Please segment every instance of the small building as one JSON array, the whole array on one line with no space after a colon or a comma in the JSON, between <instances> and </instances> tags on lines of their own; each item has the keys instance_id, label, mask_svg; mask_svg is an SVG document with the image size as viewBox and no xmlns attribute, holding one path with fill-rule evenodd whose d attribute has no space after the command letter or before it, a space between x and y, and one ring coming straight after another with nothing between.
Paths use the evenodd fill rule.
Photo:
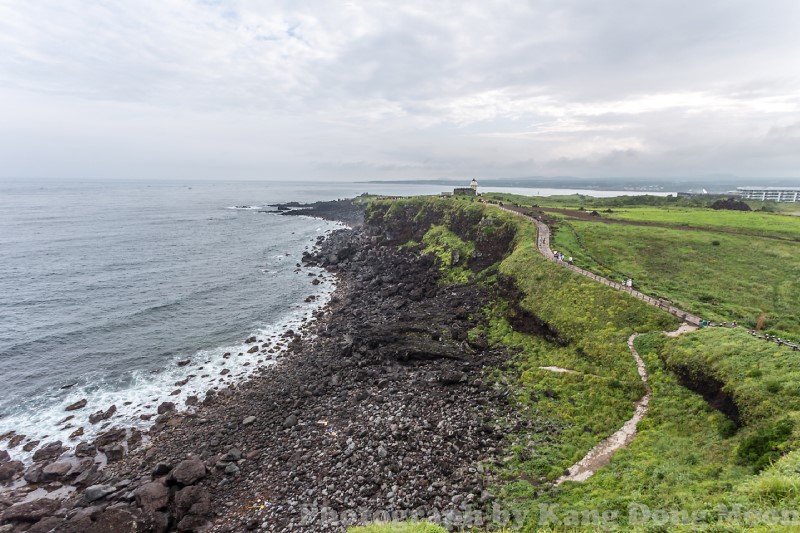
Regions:
<instances>
[{"instance_id":1,"label":"small building","mask_svg":"<svg viewBox=\"0 0 800 533\"><path fill-rule=\"evenodd\" d=\"M473 178L471 182L469 187L464 187L454 188L453 195L477 196L477 189L478 185L477 180Z\"/></svg>"},{"instance_id":2,"label":"small building","mask_svg":"<svg viewBox=\"0 0 800 533\"><path fill-rule=\"evenodd\" d=\"M788 202L796 202L800 201L800 187L737 187L736 192L741 198L745 199L765 201Z\"/></svg>"}]
</instances>

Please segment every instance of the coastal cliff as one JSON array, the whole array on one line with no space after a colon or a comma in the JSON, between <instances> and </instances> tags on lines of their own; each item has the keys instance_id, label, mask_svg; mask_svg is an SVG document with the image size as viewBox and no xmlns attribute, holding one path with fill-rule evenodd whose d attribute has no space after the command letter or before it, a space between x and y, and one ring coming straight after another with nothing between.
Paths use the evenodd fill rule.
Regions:
<instances>
[{"instance_id":1,"label":"coastal cliff","mask_svg":"<svg viewBox=\"0 0 800 533\"><path fill-rule=\"evenodd\" d=\"M0 519L15 531L32 527L46 531L189 531L210 526L212 531L270 530L339 531L345 522L331 519L332 514L370 512L363 522L382 512L440 512L489 507L494 497L488 489L497 482L491 468L502 456L506 434L528 424L508 401L509 390L490 376L510 358L503 347L490 347L485 337L469 333L489 327L482 307L494 297L490 286L474 282L508 253L514 234L512 225L487 223L480 209L417 209L378 203L369 209L363 228L333 232L302 259L306 265L322 265L338 278L338 288L328 308L303 332L285 332L289 353L278 365L235 387L213 390L188 410L164 405L148 434L128 441L125 428L114 429L101 436L102 442L88 443L74 460L59 447L46 457L41 454L33 468L45 473L18 490L9 492L0 501ZM66 500L43 499L12 505L35 487L48 491L68 486ZM125 455L102 468L105 452L120 443ZM451 237L471 249L462 256L449 247ZM461 283L447 282L448 271L456 269L466 274ZM434 239L424 237L436 226L447 230ZM92 445L101 451L99 465L90 454Z\"/></svg>"}]
</instances>

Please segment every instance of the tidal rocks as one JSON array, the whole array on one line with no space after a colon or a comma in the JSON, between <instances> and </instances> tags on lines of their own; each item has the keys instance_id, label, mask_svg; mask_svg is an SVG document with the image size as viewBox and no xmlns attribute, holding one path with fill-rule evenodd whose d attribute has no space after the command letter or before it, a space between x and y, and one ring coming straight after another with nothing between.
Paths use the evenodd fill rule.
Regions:
<instances>
[{"instance_id":1,"label":"tidal rocks","mask_svg":"<svg viewBox=\"0 0 800 533\"><path fill-rule=\"evenodd\" d=\"M169 413L175 411L176 407L173 402L163 402L158 406L157 411L158 414L161 415Z\"/></svg>"},{"instance_id":2,"label":"tidal rocks","mask_svg":"<svg viewBox=\"0 0 800 533\"><path fill-rule=\"evenodd\" d=\"M95 444L98 450L105 451L109 448L118 443L126 438L127 434L126 430L123 428L115 428L117 429L112 429L101 434L95 439Z\"/></svg>"},{"instance_id":3,"label":"tidal rocks","mask_svg":"<svg viewBox=\"0 0 800 533\"><path fill-rule=\"evenodd\" d=\"M5 483L12 480L25 470L24 464L19 461L8 461L0 464L0 483Z\"/></svg>"},{"instance_id":4,"label":"tidal rocks","mask_svg":"<svg viewBox=\"0 0 800 533\"><path fill-rule=\"evenodd\" d=\"M86 399L82 399L70 405L65 408L65 411L73 411L78 410L83 408L87 405L88 401Z\"/></svg>"},{"instance_id":5,"label":"tidal rocks","mask_svg":"<svg viewBox=\"0 0 800 533\"><path fill-rule=\"evenodd\" d=\"M45 466L42 470L42 479L44 482L62 480L72 469L72 464L68 462L57 462Z\"/></svg>"},{"instance_id":6,"label":"tidal rocks","mask_svg":"<svg viewBox=\"0 0 800 533\"><path fill-rule=\"evenodd\" d=\"M96 446L87 442L82 442L77 445L75 449L75 453L76 457L88 457L96 455Z\"/></svg>"},{"instance_id":7,"label":"tidal rocks","mask_svg":"<svg viewBox=\"0 0 800 533\"><path fill-rule=\"evenodd\" d=\"M91 424L96 424L102 421L107 420L113 416L117 412L117 408L114 404L105 411L98 411L88 417Z\"/></svg>"},{"instance_id":8,"label":"tidal rocks","mask_svg":"<svg viewBox=\"0 0 800 533\"><path fill-rule=\"evenodd\" d=\"M34 452L33 457L34 462L50 461L56 459L63 453L64 449L60 440L46 444Z\"/></svg>"}]
</instances>

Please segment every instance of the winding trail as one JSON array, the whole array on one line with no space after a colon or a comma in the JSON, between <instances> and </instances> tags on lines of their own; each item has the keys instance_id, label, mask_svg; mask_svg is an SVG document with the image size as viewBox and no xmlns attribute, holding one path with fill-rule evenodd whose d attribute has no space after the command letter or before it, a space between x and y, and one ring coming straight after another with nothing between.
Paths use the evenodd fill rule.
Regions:
<instances>
[{"instance_id":1,"label":"winding trail","mask_svg":"<svg viewBox=\"0 0 800 533\"><path fill-rule=\"evenodd\" d=\"M555 487L566 481L583 482L608 463L617 450L626 446L632 441L636 433L638 424L647 413L652 395L652 390L648 383L648 376L645 364L635 348L634 342L639 333L634 333L627 340L629 349L636 364L638 373L646 388L646 394L634 404L634 414L620 429L593 447L583 458L568 469L566 474L556 480ZM697 316L621 284L617 283L575 266L556 259L550 248L550 228L543 222L517 210L500 206L500 209L531 220L537 226L537 250L544 257L559 264L564 267L608 286L627 293L647 303L670 313L685 322L674 332L664 332L667 336L674 337L698 328L702 319ZM541 369L559 372L575 372L557 367L540 367Z\"/></svg>"}]
</instances>

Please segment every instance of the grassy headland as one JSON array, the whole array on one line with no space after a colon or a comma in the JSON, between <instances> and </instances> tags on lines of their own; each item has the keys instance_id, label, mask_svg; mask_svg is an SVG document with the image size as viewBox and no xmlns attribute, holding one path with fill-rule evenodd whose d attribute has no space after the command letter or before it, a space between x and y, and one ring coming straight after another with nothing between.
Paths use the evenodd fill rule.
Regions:
<instances>
[{"instance_id":1,"label":"grassy headland","mask_svg":"<svg viewBox=\"0 0 800 533\"><path fill-rule=\"evenodd\" d=\"M748 525L768 531L781 529L763 518L797 506L800 496L800 451L796 451L800 405L800 368L795 351L753 337L742 329L713 328L670 339L659 332L676 328L678 322L669 315L542 258L535 249L535 226L522 218L469 201L428 198L372 203L367 219L380 220L387 238L435 256L449 283L474 279L495 288L496 299L486 304L490 327L470 332L470 339L514 347L517 355L493 377L517 391L509 399L532 423L507 436L507 456L501 464L485 465L502 473L503 485L494 489L501 505L527 515L525 531L608 528L641 530L712 529L718 531L740 531L744 519L734 511L741 508L754 512ZM572 254L581 265L605 275L633 277L644 292L658 295L715 320L736 319L755 326L762 313L780 331L798 332L797 274L800 270L795 242L784 241L796 231L793 225L777 224L786 218L762 213L748 219L727 212L714 219L715 211L682 209L680 213L665 213L659 221L669 225L696 224L697 230L598 223L582 220L561 223L554 247ZM631 416L633 402L645 393L625 341L632 332L644 333L635 342L649 372L653 398L634 442L589 480L551 488L551 481ZM502 260L490 265L478 260L489 243L506 245ZM658 208L643 208L639 221L658 220ZM753 234L734 235L715 232L714 226L743 229ZM574 372L558 373L540 368L557 366ZM608 511L609 521L593 514ZM620 218L635 216L626 210Z\"/></svg>"}]
</instances>

